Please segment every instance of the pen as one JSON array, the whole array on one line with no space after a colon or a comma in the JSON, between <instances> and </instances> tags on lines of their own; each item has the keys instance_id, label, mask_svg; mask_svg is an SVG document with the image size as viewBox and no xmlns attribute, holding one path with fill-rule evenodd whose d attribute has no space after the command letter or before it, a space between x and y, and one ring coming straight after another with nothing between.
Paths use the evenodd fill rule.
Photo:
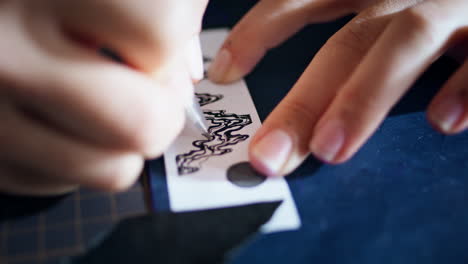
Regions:
<instances>
[{"instance_id":1,"label":"pen","mask_svg":"<svg viewBox=\"0 0 468 264\"><path fill-rule=\"evenodd\" d=\"M195 96L193 96L192 104L191 104L185 108L185 110L188 123L189 122L200 132L204 135L209 133L208 130L208 126L206 125L204 115L198 102Z\"/></svg>"},{"instance_id":2,"label":"pen","mask_svg":"<svg viewBox=\"0 0 468 264\"><path fill-rule=\"evenodd\" d=\"M186 55L188 59L188 68L194 82L196 83L204 79L204 64L201 46L200 39L198 35L192 38L188 46L187 54ZM204 135L208 134L208 127L205 122L205 118L197 99L194 94L191 101L185 109L187 121L191 123L193 127Z\"/></svg>"}]
</instances>

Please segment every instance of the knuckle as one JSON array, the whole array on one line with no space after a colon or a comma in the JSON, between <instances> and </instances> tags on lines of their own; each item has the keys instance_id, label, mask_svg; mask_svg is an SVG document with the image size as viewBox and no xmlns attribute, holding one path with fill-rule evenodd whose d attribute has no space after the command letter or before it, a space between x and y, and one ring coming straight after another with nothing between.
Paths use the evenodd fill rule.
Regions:
<instances>
[{"instance_id":1,"label":"knuckle","mask_svg":"<svg viewBox=\"0 0 468 264\"><path fill-rule=\"evenodd\" d=\"M419 30L423 30L428 29L432 27L432 20L429 16L428 12L419 6L417 7L413 7L408 9L405 14L405 17L410 23L413 27L417 27Z\"/></svg>"},{"instance_id":2,"label":"knuckle","mask_svg":"<svg viewBox=\"0 0 468 264\"><path fill-rule=\"evenodd\" d=\"M424 5L419 5L409 8L402 13L402 23L408 27L409 33L417 35L425 41L429 43L433 43L440 38L440 22L446 20L445 15L439 10L435 10L436 6L433 4L422 4Z\"/></svg>"},{"instance_id":3,"label":"knuckle","mask_svg":"<svg viewBox=\"0 0 468 264\"><path fill-rule=\"evenodd\" d=\"M336 36L334 36L328 40L324 46L324 47L331 48L335 50L343 50L348 51L349 54L354 54L358 55L365 54L367 50L361 45L359 41L353 41L346 37ZM354 34L353 37L355 37Z\"/></svg>"},{"instance_id":4,"label":"knuckle","mask_svg":"<svg viewBox=\"0 0 468 264\"><path fill-rule=\"evenodd\" d=\"M260 53L262 54L275 47L279 44L278 38L271 35L268 27L276 23L270 18L266 18L262 21L255 17L251 17L250 14L243 19L234 27L224 45L227 49L233 50L235 54L240 53L249 54ZM280 27L277 32L283 31ZM275 19L280 20L280 17ZM249 43L249 46L244 44Z\"/></svg>"},{"instance_id":5,"label":"knuckle","mask_svg":"<svg viewBox=\"0 0 468 264\"><path fill-rule=\"evenodd\" d=\"M357 12L361 10L368 5L369 0L363 0L359 1L351 0L331 0L333 1L329 1L330 5L334 7L335 8L339 8L343 10L346 10L350 12Z\"/></svg>"},{"instance_id":6,"label":"knuckle","mask_svg":"<svg viewBox=\"0 0 468 264\"><path fill-rule=\"evenodd\" d=\"M313 14L317 13L317 10L321 10L323 15L329 18L332 17L338 17L346 15L352 13L356 13L361 11L370 5L374 0L362 0L358 1L354 0L328 0L326 1L297 1L300 2L308 2L308 5L304 9L305 12L309 14Z\"/></svg>"},{"instance_id":7,"label":"knuckle","mask_svg":"<svg viewBox=\"0 0 468 264\"><path fill-rule=\"evenodd\" d=\"M305 123L310 124L314 124L318 119L318 114L316 110L313 106L312 103L306 102L302 100L284 100L281 104L282 109L288 116L292 117L296 117L296 122L303 124ZM290 123L292 120L285 120L285 122Z\"/></svg>"},{"instance_id":8,"label":"knuckle","mask_svg":"<svg viewBox=\"0 0 468 264\"><path fill-rule=\"evenodd\" d=\"M380 109L381 107L375 97L369 94L363 95L363 92L369 92L367 91L361 91L361 89L344 89L339 96L341 102L343 102L340 106L340 115L346 120L351 120L358 119L364 113L371 112L375 112L374 110Z\"/></svg>"},{"instance_id":9,"label":"knuckle","mask_svg":"<svg viewBox=\"0 0 468 264\"><path fill-rule=\"evenodd\" d=\"M240 49L246 43L252 43L252 47L263 46L262 41L260 38L260 34L258 34L258 28L245 21L241 21L240 23L236 25L225 43L225 44L229 49L234 50Z\"/></svg>"},{"instance_id":10,"label":"knuckle","mask_svg":"<svg viewBox=\"0 0 468 264\"><path fill-rule=\"evenodd\" d=\"M349 51L354 54L365 54L371 44L375 42L377 34L369 34L370 30L368 22L361 22L357 20L349 24L332 37L327 41L327 45L334 47L338 49L344 49Z\"/></svg>"}]
</instances>

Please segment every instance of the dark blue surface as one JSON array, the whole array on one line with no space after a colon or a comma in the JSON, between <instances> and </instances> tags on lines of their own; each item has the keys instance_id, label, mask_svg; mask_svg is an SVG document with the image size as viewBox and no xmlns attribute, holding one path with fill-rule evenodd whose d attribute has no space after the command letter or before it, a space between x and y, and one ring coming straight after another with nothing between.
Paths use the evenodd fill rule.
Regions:
<instances>
[{"instance_id":1,"label":"dark blue surface","mask_svg":"<svg viewBox=\"0 0 468 264\"><path fill-rule=\"evenodd\" d=\"M13 234L9 234L6 238L6 249L4 253L7 256L12 257L16 256L32 254L36 252L37 248L37 240L31 238L37 237L37 233L38 233L37 229L30 229L29 231Z\"/></svg>"},{"instance_id":2,"label":"dark blue surface","mask_svg":"<svg viewBox=\"0 0 468 264\"><path fill-rule=\"evenodd\" d=\"M288 181L300 213L303 225L300 230L256 237L249 245L241 249L238 256L232 263L348 263L466 263L468 259L466 248L468 241L468 133L449 137L437 133L429 126L423 113L412 113L389 118L357 155L348 163L338 166L324 165L313 159L309 159L303 166L289 177ZM153 168L153 178L159 179L155 184L162 184L160 171ZM166 194L158 193L155 197L162 197ZM162 205L161 200L156 199L155 203Z\"/></svg>"},{"instance_id":3,"label":"dark blue surface","mask_svg":"<svg viewBox=\"0 0 468 264\"><path fill-rule=\"evenodd\" d=\"M445 137L435 132L429 127L423 114L417 113L392 118L388 120L358 154L349 162L340 166L322 165L311 159L289 178L289 183L303 222L302 228L298 231L281 233L258 237L245 249L233 263L279 263L466 263L468 256L466 249L468 241L468 134L451 137Z\"/></svg>"},{"instance_id":4,"label":"dark blue surface","mask_svg":"<svg viewBox=\"0 0 468 264\"><path fill-rule=\"evenodd\" d=\"M96 196L92 196L90 197L86 197L82 198L81 202L87 205L80 208L81 214L82 218L97 218L102 217L111 216L112 212L112 201L109 199L102 199L102 197Z\"/></svg>"},{"instance_id":5,"label":"dark blue surface","mask_svg":"<svg viewBox=\"0 0 468 264\"><path fill-rule=\"evenodd\" d=\"M303 225L301 230L254 237L250 244L239 249L237 258L232 261L237 264L262 263L468 263L468 253L466 246L468 242L468 133L448 138L436 132L428 125L423 111L432 97L455 69L457 65L447 58L442 58L415 85L411 90L392 111L391 116L357 155L348 163L338 166L324 165L311 158L287 179L302 218ZM271 51L246 80L261 119L265 118L291 87L315 53L336 30L348 20L344 19L334 23L310 26L280 47ZM231 26L255 1L212 1L205 20L205 27ZM168 210L167 192L162 161L158 160L150 163L154 196L153 202L157 210Z\"/></svg>"},{"instance_id":6,"label":"dark blue surface","mask_svg":"<svg viewBox=\"0 0 468 264\"><path fill-rule=\"evenodd\" d=\"M73 224L65 224L57 227L47 228L46 232L47 234L45 237L45 249L51 252L59 250L74 249L72 248L76 247L77 241L76 226Z\"/></svg>"},{"instance_id":7,"label":"dark blue surface","mask_svg":"<svg viewBox=\"0 0 468 264\"><path fill-rule=\"evenodd\" d=\"M136 192L123 192L125 193L120 193L116 194L115 198L117 214L123 216L134 215L141 214L141 213L146 211L146 205L140 201L142 201L142 193Z\"/></svg>"}]
</instances>

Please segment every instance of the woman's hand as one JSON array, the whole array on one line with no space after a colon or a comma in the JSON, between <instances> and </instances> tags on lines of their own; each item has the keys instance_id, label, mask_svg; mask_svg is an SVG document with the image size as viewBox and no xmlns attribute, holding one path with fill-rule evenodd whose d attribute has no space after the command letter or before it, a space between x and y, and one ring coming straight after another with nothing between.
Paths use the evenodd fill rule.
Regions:
<instances>
[{"instance_id":1,"label":"woman's hand","mask_svg":"<svg viewBox=\"0 0 468 264\"><path fill-rule=\"evenodd\" d=\"M144 159L159 156L177 135L184 123L184 105L189 102L193 92L192 79L201 78L203 73L198 38L203 13L208 0L139 0L135 1L113 0L47 0L39 1L17 0L0 1L0 31L2 35L0 42L0 117L2 123L0 130L0 191L24 194L49 194L65 192L79 185L107 190L121 190L131 185L140 173ZM99 47L105 47L119 54L126 64L120 64L98 54Z\"/></svg>"},{"instance_id":2,"label":"woman's hand","mask_svg":"<svg viewBox=\"0 0 468 264\"><path fill-rule=\"evenodd\" d=\"M468 0L308 0L304 1L288 0L262 0L236 26L223 46L209 73L211 79L218 82L229 82L240 78L252 70L268 49L276 46L309 23L327 21L349 13L358 13L356 17L332 37L315 57L290 92L270 115L251 143L250 154L253 166L263 173L273 176L288 174L298 166L310 152L319 158L330 163L344 162L356 152L377 128L392 107L427 68L446 51L455 47L461 48L461 54L467 54L468 18ZM459 133L468 127L468 62L464 63L433 100L428 111L429 120L439 130L447 134Z\"/></svg>"}]
</instances>

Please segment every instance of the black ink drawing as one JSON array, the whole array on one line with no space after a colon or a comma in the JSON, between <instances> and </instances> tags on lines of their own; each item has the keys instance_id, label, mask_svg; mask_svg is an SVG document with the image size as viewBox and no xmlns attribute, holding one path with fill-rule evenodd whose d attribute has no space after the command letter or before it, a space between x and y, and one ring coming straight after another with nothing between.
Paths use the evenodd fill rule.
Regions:
<instances>
[{"instance_id":1,"label":"black ink drawing","mask_svg":"<svg viewBox=\"0 0 468 264\"><path fill-rule=\"evenodd\" d=\"M196 149L183 154L176 155L176 162L179 175L191 174L200 170L202 163L211 157L224 155L233 151L232 146L233 146L248 139L250 135L242 134L234 134L252 123L250 115L249 114L241 115L228 113L224 110L204 110L205 117L211 124L208 129L209 134L205 135L206 139L197 140L192 143L192 146Z\"/></svg>"},{"instance_id":2,"label":"black ink drawing","mask_svg":"<svg viewBox=\"0 0 468 264\"><path fill-rule=\"evenodd\" d=\"M203 56L203 62L206 63L213 61L212 60L212 59L205 56Z\"/></svg>"},{"instance_id":3,"label":"black ink drawing","mask_svg":"<svg viewBox=\"0 0 468 264\"><path fill-rule=\"evenodd\" d=\"M208 104L214 103L222 99L223 99L224 96L220 94L215 94L215 95L207 93L195 93L196 96L200 105L200 106L204 106Z\"/></svg>"},{"instance_id":4,"label":"black ink drawing","mask_svg":"<svg viewBox=\"0 0 468 264\"><path fill-rule=\"evenodd\" d=\"M203 61L204 65L208 63L211 63L212 62L212 58L209 58L205 56L203 56ZM207 70L204 70L204 72L203 79L207 79L208 78L208 74Z\"/></svg>"}]
</instances>

